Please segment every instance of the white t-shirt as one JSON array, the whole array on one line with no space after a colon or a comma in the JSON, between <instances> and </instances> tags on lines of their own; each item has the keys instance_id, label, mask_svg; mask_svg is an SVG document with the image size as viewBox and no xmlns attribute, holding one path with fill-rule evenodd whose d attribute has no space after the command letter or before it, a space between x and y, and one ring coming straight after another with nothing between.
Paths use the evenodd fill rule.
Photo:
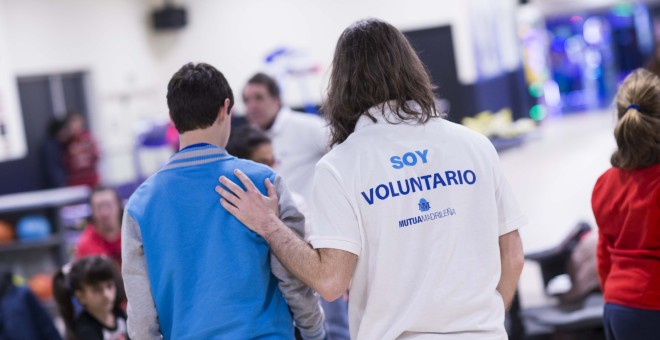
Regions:
<instances>
[{"instance_id":1,"label":"white t-shirt","mask_svg":"<svg viewBox=\"0 0 660 340\"><path fill-rule=\"evenodd\" d=\"M364 116L359 120L353 134L319 161L315 175L313 199L313 221L309 239L314 248L331 248L344 250L359 255L350 289L349 312L351 339L431 338L436 339L505 339L503 301L496 289L501 271L498 237L523 226L526 222L501 171L497 153L488 139L464 127L436 117L424 125L403 123L395 124L386 123L378 109L370 109L378 124ZM384 112L389 122L398 120L389 112Z\"/></svg>"},{"instance_id":2,"label":"white t-shirt","mask_svg":"<svg viewBox=\"0 0 660 340\"><path fill-rule=\"evenodd\" d=\"M274 168L282 177L291 191L301 194L307 202L311 202L311 196L315 165L328 150L329 136L325 121L318 116L296 112L284 107L278 113L272 127L266 133L272 140L273 150L276 163Z\"/></svg>"}]
</instances>

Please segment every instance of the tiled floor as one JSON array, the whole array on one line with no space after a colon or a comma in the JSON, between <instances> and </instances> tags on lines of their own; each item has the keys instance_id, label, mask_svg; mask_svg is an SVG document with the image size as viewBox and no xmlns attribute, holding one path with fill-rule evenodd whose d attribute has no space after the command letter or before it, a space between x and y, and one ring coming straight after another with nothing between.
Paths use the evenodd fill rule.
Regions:
<instances>
[{"instance_id":1,"label":"tiled floor","mask_svg":"<svg viewBox=\"0 0 660 340\"><path fill-rule=\"evenodd\" d=\"M591 191L599 175L609 167L609 159L616 146L612 133L615 121L612 111L600 111L575 114L549 119L543 123L533 138L521 147L505 151L500 154L503 169L519 201L521 208L528 218L529 225L520 231L526 253L548 249L558 243L578 221L588 221L595 229L595 224L590 205ZM542 284L539 270L534 263L528 262L525 266L520 283L521 305L530 306L543 303L547 300L542 291Z\"/></svg>"}]
</instances>

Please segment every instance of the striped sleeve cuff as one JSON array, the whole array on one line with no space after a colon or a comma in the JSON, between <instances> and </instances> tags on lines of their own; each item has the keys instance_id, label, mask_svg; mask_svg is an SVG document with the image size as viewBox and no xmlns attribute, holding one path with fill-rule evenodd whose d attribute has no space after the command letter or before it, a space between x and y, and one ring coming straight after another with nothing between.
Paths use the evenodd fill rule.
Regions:
<instances>
[{"instance_id":1,"label":"striped sleeve cuff","mask_svg":"<svg viewBox=\"0 0 660 340\"><path fill-rule=\"evenodd\" d=\"M361 245L349 240L333 238L318 238L313 236L308 240L314 249L327 248L337 249L346 251L354 254L359 256L361 251Z\"/></svg>"}]
</instances>

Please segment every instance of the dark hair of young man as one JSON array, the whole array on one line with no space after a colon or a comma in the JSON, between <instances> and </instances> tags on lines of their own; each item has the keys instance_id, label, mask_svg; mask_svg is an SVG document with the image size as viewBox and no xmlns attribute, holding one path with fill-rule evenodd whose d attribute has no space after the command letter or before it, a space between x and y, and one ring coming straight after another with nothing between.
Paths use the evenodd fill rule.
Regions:
<instances>
[{"instance_id":1,"label":"dark hair of young man","mask_svg":"<svg viewBox=\"0 0 660 340\"><path fill-rule=\"evenodd\" d=\"M263 73L257 73L248 80L247 84L257 84L265 86L268 92L271 96L280 99L280 90L278 85L276 81L271 77Z\"/></svg>"},{"instance_id":2,"label":"dark hair of young man","mask_svg":"<svg viewBox=\"0 0 660 340\"><path fill-rule=\"evenodd\" d=\"M224 75L211 65L203 63L194 64L189 62L175 73L168 84L167 101L171 119L179 133L210 127L215 121L225 99L230 99L228 114L234 104L233 93Z\"/></svg>"},{"instance_id":3,"label":"dark hair of young man","mask_svg":"<svg viewBox=\"0 0 660 340\"><path fill-rule=\"evenodd\" d=\"M401 121L415 121L425 124L431 117L442 116L435 111L434 87L431 82L426 68L413 49L406 37L397 29L390 24L376 19L365 19L357 22L346 29L338 40L333 59L326 100L322 107L322 111L329 119L332 135L331 145L340 144L352 133L359 118L364 114L375 121L374 117L366 111L370 108L380 104L382 110L387 105L396 114ZM408 105L406 101L415 101L421 108L417 111Z\"/></svg>"},{"instance_id":4,"label":"dark hair of young man","mask_svg":"<svg viewBox=\"0 0 660 340\"><path fill-rule=\"evenodd\" d=\"M249 125L245 125L235 129L231 132L229 141L226 148L228 153L236 157L244 159L252 159L252 154L257 147L263 144L270 144L271 142L270 138L261 131Z\"/></svg>"}]
</instances>

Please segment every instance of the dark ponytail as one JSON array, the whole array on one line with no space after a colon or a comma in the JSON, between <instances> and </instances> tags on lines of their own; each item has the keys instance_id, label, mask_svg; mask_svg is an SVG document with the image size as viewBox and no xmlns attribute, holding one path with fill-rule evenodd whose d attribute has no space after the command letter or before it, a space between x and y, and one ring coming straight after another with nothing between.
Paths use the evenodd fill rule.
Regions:
<instances>
[{"instance_id":1,"label":"dark ponytail","mask_svg":"<svg viewBox=\"0 0 660 340\"><path fill-rule=\"evenodd\" d=\"M74 293L68 282L67 276L64 272L65 269L61 269L53 276L53 291L54 297L61 315L64 321L66 329L65 334L65 339L70 340L78 340L75 335L74 312L74 308L72 300Z\"/></svg>"}]
</instances>

